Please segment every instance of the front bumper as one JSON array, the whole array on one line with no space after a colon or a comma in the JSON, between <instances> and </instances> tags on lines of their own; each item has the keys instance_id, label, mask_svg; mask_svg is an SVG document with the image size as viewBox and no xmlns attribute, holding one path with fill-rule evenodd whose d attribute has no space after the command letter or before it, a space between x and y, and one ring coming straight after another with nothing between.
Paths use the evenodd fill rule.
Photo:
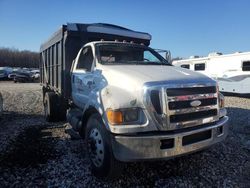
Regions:
<instances>
[{"instance_id":1,"label":"front bumper","mask_svg":"<svg viewBox=\"0 0 250 188\"><path fill-rule=\"evenodd\" d=\"M229 117L225 116L215 123L204 127L193 130L184 131L176 133L177 132L171 132L156 134L153 133L149 135L136 136L112 135L112 147L114 156L117 160L126 162L133 161L143 160L166 159L171 158L200 150L210 146L225 139L228 133L228 118Z\"/></svg>"}]
</instances>

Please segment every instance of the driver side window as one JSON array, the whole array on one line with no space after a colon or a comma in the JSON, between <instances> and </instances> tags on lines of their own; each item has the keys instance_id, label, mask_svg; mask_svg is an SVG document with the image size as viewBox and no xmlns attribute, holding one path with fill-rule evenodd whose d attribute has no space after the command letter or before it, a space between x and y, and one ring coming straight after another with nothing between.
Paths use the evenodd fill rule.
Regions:
<instances>
[{"instance_id":1,"label":"driver side window","mask_svg":"<svg viewBox=\"0 0 250 188\"><path fill-rule=\"evenodd\" d=\"M91 71L91 69L93 61L93 55L91 47L85 47L82 51L80 55L76 69L83 69L87 71Z\"/></svg>"}]
</instances>

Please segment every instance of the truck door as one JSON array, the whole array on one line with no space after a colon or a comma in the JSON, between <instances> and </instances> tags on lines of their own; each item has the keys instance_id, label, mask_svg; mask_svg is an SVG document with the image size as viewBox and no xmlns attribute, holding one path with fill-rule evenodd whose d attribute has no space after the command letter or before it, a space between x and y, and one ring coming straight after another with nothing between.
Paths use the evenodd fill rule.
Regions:
<instances>
[{"instance_id":1,"label":"truck door","mask_svg":"<svg viewBox=\"0 0 250 188\"><path fill-rule=\"evenodd\" d=\"M86 46L88 47L85 47L80 51L76 60L72 74L71 83L72 81L72 95L74 103L79 107L84 108L85 104L87 103L89 99L89 95L94 84L93 75L91 71L94 59L92 50L90 46Z\"/></svg>"}]
</instances>

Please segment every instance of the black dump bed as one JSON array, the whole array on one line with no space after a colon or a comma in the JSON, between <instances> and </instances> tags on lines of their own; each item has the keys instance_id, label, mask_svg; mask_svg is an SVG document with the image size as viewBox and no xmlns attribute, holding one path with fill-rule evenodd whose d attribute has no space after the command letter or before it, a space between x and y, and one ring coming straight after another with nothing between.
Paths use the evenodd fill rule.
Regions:
<instances>
[{"instance_id":1,"label":"black dump bed","mask_svg":"<svg viewBox=\"0 0 250 188\"><path fill-rule=\"evenodd\" d=\"M70 72L72 63L81 47L88 42L104 40L105 41L114 41L116 40L121 41L126 40L127 42L132 41L135 43L143 43L148 46L150 43L151 37L149 34L130 30L119 26L108 24L104 24L100 23L96 24L85 24L71 23L63 26L56 32L53 35L48 41L41 45L40 50L40 61L41 83L47 90L52 90L56 92L60 95L65 99L70 98L71 87L70 82Z\"/></svg>"}]
</instances>

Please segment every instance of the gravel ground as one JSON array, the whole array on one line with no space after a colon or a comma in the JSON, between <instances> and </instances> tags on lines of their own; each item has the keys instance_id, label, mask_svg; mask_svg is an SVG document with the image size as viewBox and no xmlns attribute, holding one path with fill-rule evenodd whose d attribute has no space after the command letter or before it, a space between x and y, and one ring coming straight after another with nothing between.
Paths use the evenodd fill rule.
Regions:
<instances>
[{"instance_id":1,"label":"gravel ground","mask_svg":"<svg viewBox=\"0 0 250 188\"><path fill-rule=\"evenodd\" d=\"M202 152L162 162L151 162L131 163L127 165L120 179L110 182L103 182L95 178L90 171L90 163L86 154L85 143L80 139L71 139L69 135L65 133L65 128L68 124L64 122L54 123L49 123L45 122L42 116L42 106L41 89L39 84L14 84L10 82L0 82L0 91L3 95L4 101L4 113L3 117L0 121L0 187L144 187L246 187L250 187L250 99L246 98L232 97L226 97L226 102L228 113L230 117L230 128L229 135L225 141L214 146Z\"/></svg>"}]
</instances>

